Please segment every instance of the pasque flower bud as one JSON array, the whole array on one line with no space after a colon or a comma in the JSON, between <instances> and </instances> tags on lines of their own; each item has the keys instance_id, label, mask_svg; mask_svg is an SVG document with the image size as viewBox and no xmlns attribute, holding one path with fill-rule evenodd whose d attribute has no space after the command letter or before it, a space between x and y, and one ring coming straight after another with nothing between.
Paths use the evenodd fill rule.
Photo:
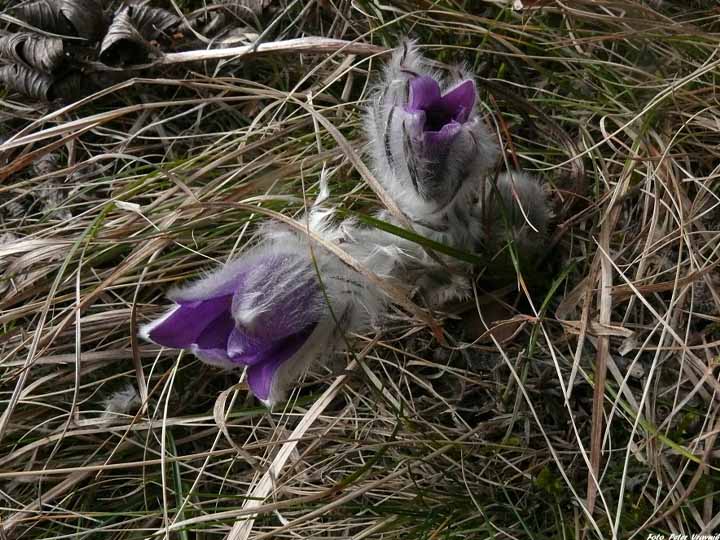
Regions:
<instances>
[{"instance_id":1,"label":"pasque flower bud","mask_svg":"<svg viewBox=\"0 0 720 540\"><path fill-rule=\"evenodd\" d=\"M373 165L379 180L412 219L425 219L430 214L443 211L461 195L465 186L476 187L497 159L498 151L495 139L477 112L475 82L469 78L456 78L442 79L430 68L411 42L405 42L393 55L375 92L366 115L365 126L370 142Z\"/></svg>"},{"instance_id":2,"label":"pasque flower bud","mask_svg":"<svg viewBox=\"0 0 720 540\"><path fill-rule=\"evenodd\" d=\"M323 312L324 304L317 278L306 254L299 253L297 249L278 250L266 247L232 262L188 287L174 291L168 295L175 304L166 314L141 330L141 335L147 339L167 347L190 349L196 356L209 363L227 366L247 366L248 384L255 395L262 400L269 400L276 374L281 366L304 346L315 330Z\"/></svg>"},{"instance_id":3,"label":"pasque flower bud","mask_svg":"<svg viewBox=\"0 0 720 540\"><path fill-rule=\"evenodd\" d=\"M171 291L167 296L175 303L164 315L141 328L140 336L165 347L189 350L204 362L228 368L247 367L247 384L257 397L269 406L283 399L287 390L315 359L328 356L343 345L341 338L345 332L364 332L384 315L387 303L385 295L366 281L365 277L342 262L337 256L317 246L311 252L307 237L278 226L265 226L260 244L242 256L188 286ZM381 276L388 276L396 265L395 249L390 245L377 246L367 241L370 231L356 229L353 224L334 225L329 214L318 211L310 215L313 231L329 242L340 243L358 262Z\"/></svg>"},{"instance_id":4,"label":"pasque flower bud","mask_svg":"<svg viewBox=\"0 0 720 540\"><path fill-rule=\"evenodd\" d=\"M397 204L414 222L416 230L426 236L464 250L477 251L490 240L511 238L522 249L535 250L543 236L548 218L545 194L538 182L529 175L519 172L500 173L493 182L493 168L498 160L499 150L496 139L478 113L476 84L470 75L441 77L418 52L413 42L406 41L394 52L374 93L365 115L365 127L369 141L373 168L377 178Z\"/></svg>"},{"instance_id":5,"label":"pasque flower bud","mask_svg":"<svg viewBox=\"0 0 720 540\"><path fill-rule=\"evenodd\" d=\"M550 215L547 205L545 191L540 183L532 176L520 171L510 171L499 174L494 185L487 189L482 207L482 222L492 224L494 239L503 242L512 241L518 249L526 255L535 255L542 249Z\"/></svg>"}]
</instances>

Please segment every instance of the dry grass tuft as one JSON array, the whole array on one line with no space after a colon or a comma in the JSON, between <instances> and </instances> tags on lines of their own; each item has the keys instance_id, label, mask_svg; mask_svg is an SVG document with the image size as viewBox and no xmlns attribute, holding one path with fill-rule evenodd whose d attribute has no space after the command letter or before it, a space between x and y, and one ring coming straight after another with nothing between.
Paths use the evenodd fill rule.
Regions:
<instances>
[{"instance_id":1,"label":"dry grass tuft","mask_svg":"<svg viewBox=\"0 0 720 540\"><path fill-rule=\"evenodd\" d=\"M613 0L545 1L515 12L504 2L281 1L255 21L266 43L313 36L355 42L354 49L270 49L256 56L151 66L89 98L58 108L3 94L0 111L0 290L0 500L3 535L11 539L268 538L644 538L650 533L692 533L720 531L717 454L720 341L720 106L718 96L720 13L713 2ZM379 204L350 153L363 151L359 115L385 49L406 33L418 38L429 55L443 63L465 62L479 75L483 100L502 136L508 162L541 175L552 193L555 218L546 258L535 266L503 254L483 253L475 301L435 314L444 338L401 306L377 335L355 336L353 352L310 372L285 406L269 412L251 399L237 373L218 372L190 356L136 341L137 326L162 311L164 290L244 251L269 210L295 219L318 190L323 168L330 178L333 200L345 209L370 216ZM175 6L187 12L202 3L186 0ZM484 323L507 320L489 333Z\"/></svg>"}]
</instances>

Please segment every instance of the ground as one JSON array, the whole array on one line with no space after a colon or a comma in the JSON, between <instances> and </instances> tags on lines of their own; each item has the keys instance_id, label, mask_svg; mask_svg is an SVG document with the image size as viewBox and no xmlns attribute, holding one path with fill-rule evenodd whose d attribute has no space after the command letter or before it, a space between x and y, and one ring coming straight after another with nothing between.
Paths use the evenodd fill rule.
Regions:
<instances>
[{"instance_id":1,"label":"ground","mask_svg":"<svg viewBox=\"0 0 720 540\"><path fill-rule=\"evenodd\" d=\"M252 17L231 19L241 35L268 43L315 36L377 46L349 53L340 47L280 50L214 60L203 59L204 42L185 35L161 44L167 51L198 50L195 61L112 72L101 91L81 101L42 103L2 90L0 165L0 290L0 499L2 532L6 538L138 539L143 538L461 538L596 539L708 533L720 530L718 459L720 181L718 99L720 12L714 2L602 0L513 2L493 1L289 1L263 2ZM501 244L478 253L474 298L436 313L430 326L399 305L378 332L350 337L351 349L313 368L295 387L288 401L268 410L250 395L240 372L220 371L188 354L140 341L136 329L167 308L166 290L243 253L273 210L295 220L318 192L322 170L329 178L332 205L358 216L372 216L382 204L356 167L366 147L360 119L370 86L401 35L416 38L425 54L445 67L464 63L476 76L488 123L496 124L506 163L543 179L554 214L540 257L528 258ZM205 5L199 0L160 5L188 14ZM489 333L484 322L506 321Z\"/></svg>"}]
</instances>

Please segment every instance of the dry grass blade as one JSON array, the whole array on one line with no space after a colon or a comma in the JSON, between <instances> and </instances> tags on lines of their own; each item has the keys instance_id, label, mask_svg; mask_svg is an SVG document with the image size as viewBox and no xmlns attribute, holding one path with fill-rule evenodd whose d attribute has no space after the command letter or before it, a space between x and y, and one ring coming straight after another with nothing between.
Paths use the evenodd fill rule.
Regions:
<instances>
[{"instance_id":1,"label":"dry grass blade","mask_svg":"<svg viewBox=\"0 0 720 540\"><path fill-rule=\"evenodd\" d=\"M243 506L242 510L246 512L260 506L270 494L277 480L281 476L283 469L299 442L318 417L330 403L341 388L347 376L347 374L337 377L324 393L303 416L302 420L290 435L289 440L280 449L274 458L270 466L257 484L248 495L247 501ZM250 517L241 521L236 522L226 538L230 540L246 540L252 530L255 519ZM346 368L349 373L357 367L357 360L353 360ZM361 358L371 349L372 345L365 348L360 354Z\"/></svg>"},{"instance_id":2,"label":"dry grass blade","mask_svg":"<svg viewBox=\"0 0 720 540\"><path fill-rule=\"evenodd\" d=\"M600 475L600 466L604 437L603 427L607 369L610 337L602 334L598 339L594 371L594 386L592 410L592 426L590 443L591 447L590 457L591 467L588 472L587 491L587 508L591 514L594 510ZM611 292L612 284L612 266L606 258L602 258L599 267L599 286L598 290L599 324L607 326L611 324L612 298ZM617 212L613 212L606 220L600 235L600 242L602 247L607 249L609 245L609 231L615 224Z\"/></svg>"},{"instance_id":3,"label":"dry grass blade","mask_svg":"<svg viewBox=\"0 0 720 540\"><path fill-rule=\"evenodd\" d=\"M236 58L249 59L259 55L278 54L298 54L302 53L315 54L340 53L350 55L375 55L388 52L387 48L365 43L312 36L250 45L246 46L217 49L188 51L166 54L148 66L135 66L137 68L176 64L209 60Z\"/></svg>"}]
</instances>

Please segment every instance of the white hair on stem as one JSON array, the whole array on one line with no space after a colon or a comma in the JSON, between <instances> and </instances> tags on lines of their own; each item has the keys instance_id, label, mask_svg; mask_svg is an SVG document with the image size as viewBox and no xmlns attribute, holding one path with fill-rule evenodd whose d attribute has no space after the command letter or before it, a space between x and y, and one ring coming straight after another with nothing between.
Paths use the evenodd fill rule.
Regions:
<instances>
[{"instance_id":1,"label":"white hair on stem","mask_svg":"<svg viewBox=\"0 0 720 540\"><path fill-rule=\"evenodd\" d=\"M114 392L104 400L103 405L104 410L100 420L110 422L116 420L119 416L128 414L132 410L138 407L141 404L139 395L135 387L131 384L128 384L121 389Z\"/></svg>"}]
</instances>

